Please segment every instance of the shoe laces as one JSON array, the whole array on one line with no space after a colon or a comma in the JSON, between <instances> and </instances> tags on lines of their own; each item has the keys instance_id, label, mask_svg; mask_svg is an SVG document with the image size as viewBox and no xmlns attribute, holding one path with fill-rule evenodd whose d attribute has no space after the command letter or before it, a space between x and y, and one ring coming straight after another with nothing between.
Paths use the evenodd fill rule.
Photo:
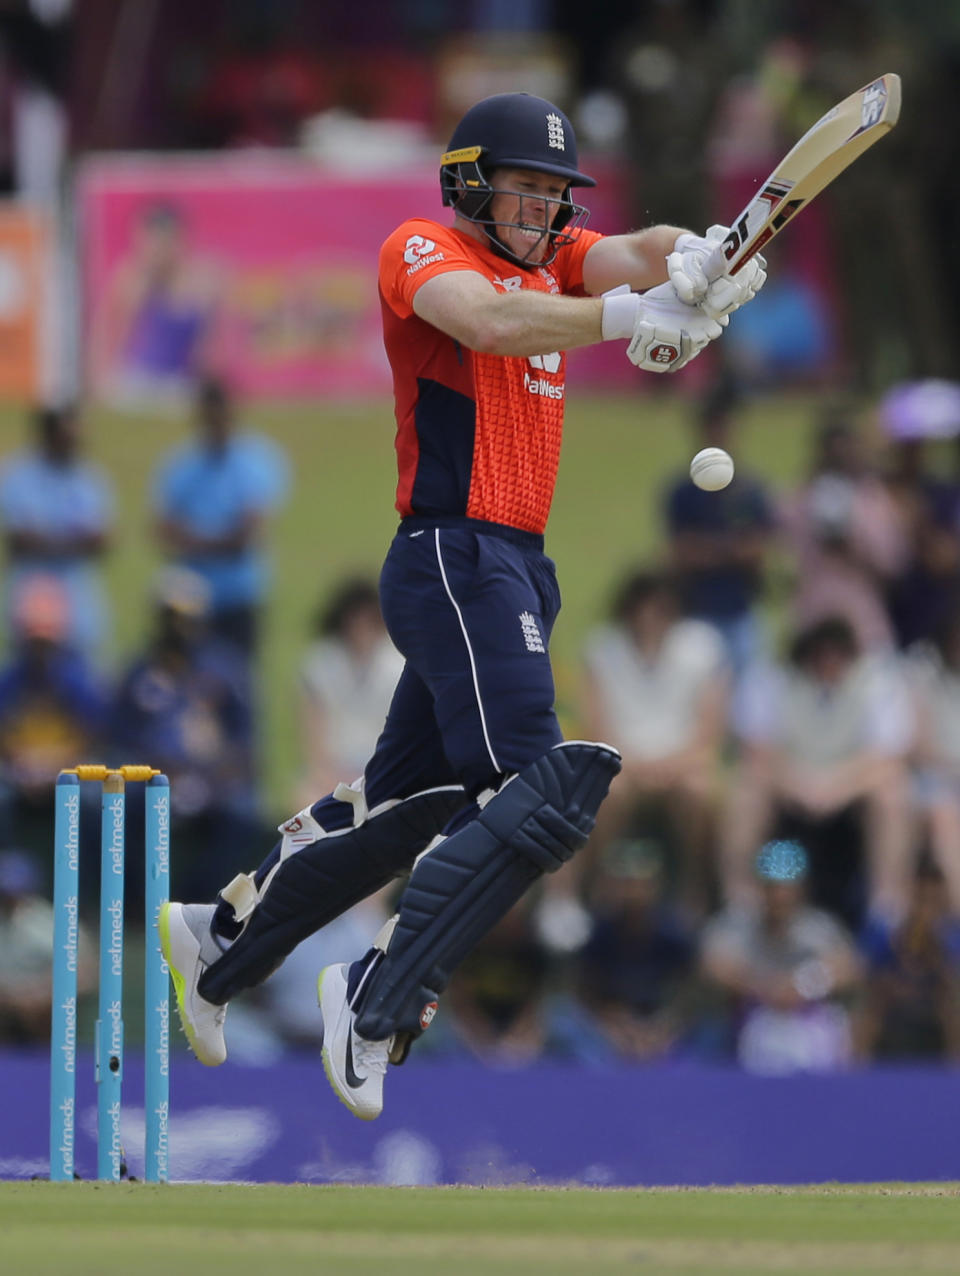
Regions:
<instances>
[{"instance_id":1,"label":"shoe laces","mask_svg":"<svg viewBox=\"0 0 960 1276\"><path fill-rule=\"evenodd\" d=\"M353 1053L355 1065L361 1067L370 1073L385 1075L387 1066L389 1049L392 1038L385 1041L373 1041L362 1037L354 1031L353 1040Z\"/></svg>"}]
</instances>

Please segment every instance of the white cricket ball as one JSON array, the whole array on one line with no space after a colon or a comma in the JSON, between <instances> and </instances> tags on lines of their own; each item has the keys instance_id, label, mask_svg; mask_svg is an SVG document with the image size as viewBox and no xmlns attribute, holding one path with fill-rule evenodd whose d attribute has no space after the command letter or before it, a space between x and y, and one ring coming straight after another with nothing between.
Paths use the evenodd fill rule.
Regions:
<instances>
[{"instance_id":1,"label":"white cricket ball","mask_svg":"<svg viewBox=\"0 0 960 1276\"><path fill-rule=\"evenodd\" d=\"M708 447L697 453L692 460L690 466L690 474L694 483L698 488L708 491L716 491L725 488L732 480L735 470L734 463L730 455L723 449L716 447Z\"/></svg>"}]
</instances>

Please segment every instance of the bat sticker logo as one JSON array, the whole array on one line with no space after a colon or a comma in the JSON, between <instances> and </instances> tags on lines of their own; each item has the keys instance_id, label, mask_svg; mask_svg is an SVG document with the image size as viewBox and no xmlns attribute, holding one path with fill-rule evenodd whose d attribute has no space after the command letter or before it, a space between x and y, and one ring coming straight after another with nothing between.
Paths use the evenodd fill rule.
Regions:
<instances>
[{"instance_id":1,"label":"bat sticker logo","mask_svg":"<svg viewBox=\"0 0 960 1276\"><path fill-rule=\"evenodd\" d=\"M887 98L887 91L884 81L880 79L867 86L863 91L863 96L861 108L861 131L870 127L877 123L882 116Z\"/></svg>"},{"instance_id":2,"label":"bat sticker logo","mask_svg":"<svg viewBox=\"0 0 960 1276\"><path fill-rule=\"evenodd\" d=\"M801 199L796 199L788 202L784 207L774 218L772 224L775 230L779 230L783 225L799 211L805 201Z\"/></svg>"},{"instance_id":3,"label":"bat sticker logo","mask_svg":"<svg viewBox=\"0 0 960 1276\"><path fill-rule=\"evenodd\" d=\"M758 224L757 209L762 213L758 221L761 225L767 221L773 211L786 197L792 188L792 183L785 181L768 181L732 228L722 244L722 250L726 259L730 261L740 248L749 241L751 233L751 222L755 228ZM793 214L790 212L785 215L780 214L784 221Z\"/></svg>"},{"instance_id":4,"label":"bat sticker logo","mask_svg":"<svg viewBox=\"0 0 960 1276\"><path fill-rule=\"evenodd\" d=\"M768 203L771 211L774 207L787 196L792 188L792 183L784 181L772 182L767 183L758 198Z\"/></svg>"}]
</instances>

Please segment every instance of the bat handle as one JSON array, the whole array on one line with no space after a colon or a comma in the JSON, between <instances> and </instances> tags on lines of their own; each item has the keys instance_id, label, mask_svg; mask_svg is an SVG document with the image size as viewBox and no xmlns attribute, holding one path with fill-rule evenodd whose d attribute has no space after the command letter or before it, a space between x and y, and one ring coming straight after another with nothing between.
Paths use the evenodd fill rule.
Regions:
<instances>
[{"instance_id":1,"label":"bat handle","mask_svg":"<svg viewBox=\"0 0 960 1276\"><path fill-rule=\"evenodd\" d=\"M727 260L723 251L723 244L718 244L704 260L703 269L707 279L711 284L727 272Z\"/></svg>"}]
</instances>

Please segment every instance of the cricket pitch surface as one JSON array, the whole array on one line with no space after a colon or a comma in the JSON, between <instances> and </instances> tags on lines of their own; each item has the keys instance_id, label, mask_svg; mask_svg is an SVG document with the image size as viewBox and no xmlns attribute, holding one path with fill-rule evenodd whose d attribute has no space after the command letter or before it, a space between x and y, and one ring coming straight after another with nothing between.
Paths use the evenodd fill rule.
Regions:
<instances>
[{"instance_id":1,"label":"cricket pitch surface","mask_svg":"<svg viewBox=\"0 0 960 1276\"><path fill-rule=\"evenodd\" d=\"M664 1273L679 1276L731 1273L794 1276L849 1276L853 1273L957 1273L960 1269L960 1183L700 1189L396 1188L288 1185L0 1182L0 1225L4 1270L36 1276L128 1272L133 1276L246 1275L265 1272L411 1276L495 1274L499 1276L611 1276Z\"/></svg>"}]
</instances>

